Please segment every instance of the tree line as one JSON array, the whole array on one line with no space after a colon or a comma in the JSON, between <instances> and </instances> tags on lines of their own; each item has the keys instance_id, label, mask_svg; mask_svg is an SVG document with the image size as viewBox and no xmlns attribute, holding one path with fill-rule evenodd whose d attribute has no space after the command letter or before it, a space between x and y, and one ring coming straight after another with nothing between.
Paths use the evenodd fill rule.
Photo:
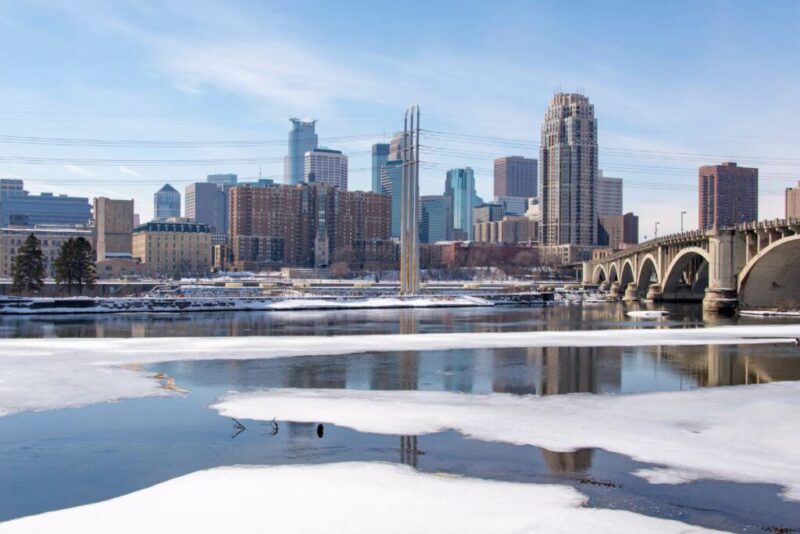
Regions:
<instances>
[{"instance_id":1,"label":"tree line","mask_svg":"<svg viewBox=\"0 0 800 534\"><path fill-rule=\"evenodd\" d=\"M70 295L75 288L79 295L87 288L93 287L96 279L95 262L91 243L83 237L65 239L60 248L58 255L53 265L54 276L56 284L61 287L65 287ZM12 267L12 291L17 294L30 294L39 292L44 287L45 272L44 259L40 240L35 235L31 233L17 251Z\"/></svg>"}]
</instances>

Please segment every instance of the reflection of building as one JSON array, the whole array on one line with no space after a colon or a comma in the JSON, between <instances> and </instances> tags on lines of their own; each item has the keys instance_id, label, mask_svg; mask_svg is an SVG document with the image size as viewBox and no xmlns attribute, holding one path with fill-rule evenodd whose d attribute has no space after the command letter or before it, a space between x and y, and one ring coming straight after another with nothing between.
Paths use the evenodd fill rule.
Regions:
<instances>
[{"instance_id":1,"label":"reflection of building","mask_svg":"<svg viewBox=\"0 0 800 534\"><path fill-rule=\"evenodd\" d=\"M542 455L549 472L552 474L568 474L585 472L590 468L592 463L593 449L584 448L568 452L558 452L542 449Z\"/></svg>"},{"instance_id":2,"label":"reflection of building","mask_svg":"<svg viewBox=\"0 0 800 534\"><path fill-rule=\"evenodd\" d=\"M587 393L618 392L621 384L621 357L622 349L618 347L549 347L542 349L542 376L539 392L543 395L583 392Z\"/></svg>"}]
</instances>

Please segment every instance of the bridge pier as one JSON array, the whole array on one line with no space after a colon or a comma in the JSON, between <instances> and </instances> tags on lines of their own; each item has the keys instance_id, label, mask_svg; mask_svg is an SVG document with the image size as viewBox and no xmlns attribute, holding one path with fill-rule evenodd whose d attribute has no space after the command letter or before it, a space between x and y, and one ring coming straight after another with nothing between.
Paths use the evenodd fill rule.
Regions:
<instances>
[{"instance_id":1,"label":"bridge pier","mask_svg":"<svg viewBox=\"0 0 800 534\"><path fill-rule=\"evenodd\" d=\"M609 300L620 300L620 286L619 282L613 282L609 288L608 297Z\"/></svg>"},{"instance_id":2,"label":"bridge pier","mask_svg":"<svg viewBox=\"0 0 800 534\"><path fill-rule=\"evenodd\" d=\"M703 299L703 310L706 311L720 313L729 313L734 312L738 304L738 299L736 290L728 288L708 288Z\"/></svg>"},{"instance_id":3,"label":"bridge pier","mask_svg":"<svg viewBox=\"0 0 800 534\"><path fill-rule=\"evenodd\" d=\"M662 288L659 284L655 283L649 285L646 295L646 300L653 301L659 301L663 296Z\"/></svg>"},{"instance_id":4,"label":"bridge pier","mask_svg":"<svg viewBox=\"0 0 800 534\"><path fill-rule=\"evenodd\" d=\"M638 286L635 282L630 282L626 287L622 301L629 302L640 300L637 298Z\"/></svg>"}]
</instances>

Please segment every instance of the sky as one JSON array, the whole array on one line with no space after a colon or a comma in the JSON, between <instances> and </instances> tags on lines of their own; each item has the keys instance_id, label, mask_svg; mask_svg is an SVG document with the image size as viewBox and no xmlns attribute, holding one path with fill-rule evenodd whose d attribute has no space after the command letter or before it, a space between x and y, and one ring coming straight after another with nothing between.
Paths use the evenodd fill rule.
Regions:
<instances>
[{"instance_id":1,"label":"sky","mask_svg":"<svg viewBox=\"0 0 800 534\"><path fill-rule=\"evenodd\" d=\"M370 189L370 147L402 129L404 110L414 102L421 107L421 194L442 194L447 168L473 166L479 196L492 199L492 159L515 154L537 158L542 117L555 90L583 92L594 105L598 121L599 161L605 175L624 178L624 209L640 215L640 238L662 235L680 230L683 210L685 230L697 227L697 166L730 161L760 169L760 219L784 216L784 189L800 181L800 1L559 2L383 1L146 1L0 1L0 177L23 178L29 191L133 199L143 221L152 217L152 194L166 182L181 190L211 173L234 172L242 179L262 177L281 178L290 117L315 118L321 146L343 150L349 157L350 189Z\"/></svg>"}]
</instances>

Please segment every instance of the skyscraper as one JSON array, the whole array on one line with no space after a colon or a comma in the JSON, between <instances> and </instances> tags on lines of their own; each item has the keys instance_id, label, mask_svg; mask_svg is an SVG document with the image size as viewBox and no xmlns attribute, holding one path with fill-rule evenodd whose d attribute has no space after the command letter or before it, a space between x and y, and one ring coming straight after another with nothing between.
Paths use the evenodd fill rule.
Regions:
<instances>
[{"instance_id":1,"label":"skyscraper","mask_svg":"<svg viewBox=\"0 0 800 534\"><path fill-rule=\"evenodd\" d=\"M98 261L104 261L108 257L124 255L130 256L132 252L132 230L134 226L134 200L117 200L104 197L95 197L93 203L94 229L96 234L95 247Z\"/></svg>"},{"instance_id":2,"label":"skyscraper","mask_svg":"<svg viewBox=\"0 0 800 534\"><path fill-rule=\"evenodd\" d=\"M348 158L341 151L322 148L315 148L305 153L304 166L305 183L318 183L327 184L338 188L343 191L347 191L348 181Z\"/></svg>"},{"instance_id":3,"label":"skyscraper","mask_svg":"<svg viewBox=\"0 0 800 534\"><path fill-rule=\"evenodd\" d=\"M391 199L391 216L390 233L391 237L400 238L401 212L401 196L403 163L401 160L389 160L383 166L381 170L381 193L389 195Z\"/></svg>"},{"instance_id":4,"label":"skyscraper","mask_svg":"<svg viewBox=\"0 0 800 534\"><path fill-rule=\"evenodd\" d=\"M471 167L452 169L446 172L445 195L451 199L451 210L453 217L453 228L454 238L458 240L472 240L473 232L473 207L475 207L476 196L474 181L474 173Z\"/></svg>"},{"instance_id":5,"label":"skyscraper","mask_svg":"<svg viewBox=\"0 0 800 534\"><path fill-rule=\"evenodd\" d=\"M735 162L726 162L720 165L699 167L699 229L706 229L730 226L738 223L756 221L758 217L758 169L752 168L738 167Z\"/></svg>"},{"instance_id":6,"label":"skyscraper","mask_svg":"<svg viewBox=\"0 0 800 534\"><path fill-rule=\"evenodd\" d=\"M617 178L602 176L602 172L598 180L598 190L597 217L616 216L623 215L623 182L622 178Z\"/></svg>"},{"instance_id":7,"label":"skyscraper","mask_svg":"<svg viewBox=\"0 0 800 534\"><path fill-rule=\"evenodd\" d=\"M372 171L371 192L381 193L381 168L387 162L389 157L390 145L387 143L372 144L372 160L371 173Z\"/></svg>"},{"instance_id":8,"label":"skyscraper","mask_svg":"<svg viewBox=\"0 0 800 534\"><path fill-rule=\"evenodd\" d=\"M163 219L176 217L180 217L181 211L181 200L180 193L169 184L166 184L154 194L154 219Z\"/></svg>"},{"instance_id":9,"label":"skyscraper","mask_svg":"<svg viewBox=\"0 0 800 534\"><path fill-rule=\"evenodd\" d=\"M790 188L786 188L785 195L785 217L788 219L795 219L800 218L800 181L797 187Z\"/></svg>"},{"instance_id":10,"label":"skyscraper","mask_svg":"<svg viewBox=\"0 0 800 534\"><path fill-rule=\"evenodd\" d=\"M534 197L538 195L538 160L519 156L510 156L494 159L494 197Z\"/></svg>"},{"instance_id":11,"label":"skyscraper","mask_svg":"<svg viewBox=\"0 0 800 534\"><path fill-rule=\"evenodd\" d=\"M284 184L298 184L303 183L305 178L304 165L304 159L306 152L310 151L318 147L318 137L315 131L316 120L310 121L305 121L295 118L291 118L292 128L289 133L288 154L284 160Z\"/></svg>"},{"instance_id":12,"label":"skyscraper","mask_svg":"<svg viewBox=\"0 0 800 534\"><path fill-rule=\"evenodd\" d=\"M440 241L448 241L452 239L452 226L453 220L451 210L451 199L443 195L420 196L421 215L420 232L420 241L426 243L434 243Z\"/></svg>"},{"instance_id":13,"label":"skyscraper","mask_svg":"<svg viewBox=\"0 0 800 534\"><path fill-rule=\"evenodd\" d=\"M190 219L194 222L203 223L207 225L212 236L212 244L225 244L227 232L227 191L230 187L214 183L201 182L187 185L185 189L185 217Z\"/></svg>"},{"instance_id":14,"label":"skyscraper","mask_svg":"<svg viewBox=\"0 0 800 534\"><path fill-rule=\"evenodd\" d=\"M541 165L542 241L544 245L568 245L591 246L597 244L597 197L598 159L597 126L593 106L585 95L578 94L557 93L550 102L541 130L540 156L539 161Z\"/></svg>"}]
</instances>

